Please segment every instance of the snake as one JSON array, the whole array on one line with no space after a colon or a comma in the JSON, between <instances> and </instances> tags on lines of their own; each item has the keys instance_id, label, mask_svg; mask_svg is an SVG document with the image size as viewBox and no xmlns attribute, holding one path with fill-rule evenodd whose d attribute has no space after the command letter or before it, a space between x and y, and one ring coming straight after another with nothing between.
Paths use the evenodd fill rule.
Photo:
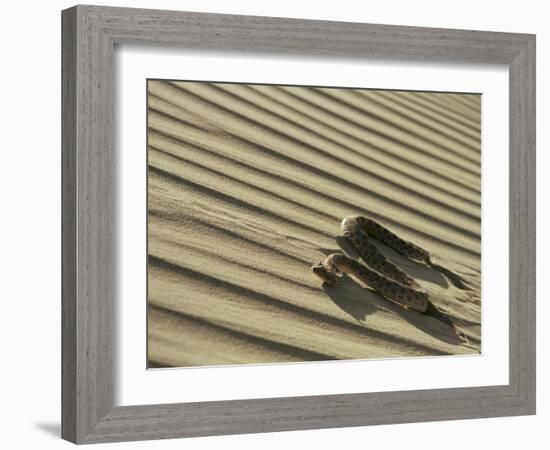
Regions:
<instances>
[{"instance_id":1,"label":"snake","mask_svg":"<svg viewBox=\"0 0 550 450\"><path fill-rule=\"evenodd\" d=\"M339 278L344 274L352 275L364 283L385 298L405 308L425 314L429 306L429 301L427 291L395 264L385 257L371 241L371 237L387 245L405 257L421 263L431 264L429 253L411 242L404 240L374 220L363 216L349 216L344 218L341 224L341 229L345 238L349 241L364 262L364 264L357 260L346 255L338 253L329 254L322 262L312 266L312 271L329 287L335 286Z\"/></svg>"}]
</instances>

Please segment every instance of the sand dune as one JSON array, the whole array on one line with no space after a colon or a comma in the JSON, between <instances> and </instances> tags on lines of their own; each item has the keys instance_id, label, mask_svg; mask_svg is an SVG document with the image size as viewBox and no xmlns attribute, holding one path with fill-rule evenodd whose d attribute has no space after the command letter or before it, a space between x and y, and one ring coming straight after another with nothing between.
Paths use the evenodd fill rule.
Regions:
<instances>
[{"instance_id":1,"label":"sand dune","mask_svg":"<svg viewBox=\"0 0 550 450\"><path fill-rule=\"evenodd\" d=\"M149 364L153 367L264 363L480 353L480 284L480 96L474 95L155 81L148 82L148 169L149 327L148 346ZM378 248L428 290L432 306L426 315L403 309L347 276L335 288L323 288L309 267L336 250L358 257L340 234L340 220L351 214L367 215L430 252L435 267L413 262L380 244Z\"/></svg>"}]
</instances>

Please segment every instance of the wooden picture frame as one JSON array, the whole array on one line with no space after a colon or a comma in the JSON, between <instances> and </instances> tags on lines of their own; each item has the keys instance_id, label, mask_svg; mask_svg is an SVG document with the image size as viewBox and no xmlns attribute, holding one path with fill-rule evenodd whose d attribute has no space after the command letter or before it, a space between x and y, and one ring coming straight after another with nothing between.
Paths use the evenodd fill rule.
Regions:
<instances>
[{"instance_id":1,"label":"wooden picture frame","mask_svg":"<svg viewBox=\"0 0 550 450\"><path fill-rule=\"evenodd\" d=\"M62 12L62 208L62 438L77 443L88 443L279 431L535 414L535 35L273 18L89 6L76 6ZM146 44L197 49L235 50L289 54L382 58L493 64L505 64L509 67L510 103L510 234L509 385L389 392L114 407L113 397L113 334L114 266L112 254L114 225L113 168L113 54L116 43Z\"/></svg>"}]
</instances>

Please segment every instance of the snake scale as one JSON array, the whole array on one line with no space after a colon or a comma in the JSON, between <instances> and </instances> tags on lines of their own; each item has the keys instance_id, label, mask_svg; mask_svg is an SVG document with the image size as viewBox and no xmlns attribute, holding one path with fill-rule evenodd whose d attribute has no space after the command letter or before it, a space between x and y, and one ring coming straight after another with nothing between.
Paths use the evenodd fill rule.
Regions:
<instances>
[{"instance_id":1,"label":"snake scale","mask_svg":"<svg viewBox=\"0 0 550 450\"><path fill-rule=\"evenodd\" d=\"M334 253L327 256L324 261L312 267L313 272L318 276L329 286L334 286L343 273L352 275L365 283L381 295L403 307L423 313L427 311L429 304L427 292L402 270L384 256L370 240L371 237L389 246L407 258L430 265L430 258L428 252L411 243L400 238L374 220L361 216L348 216L342 221L341 226L343 234L358 253L364 262L364 264L346 255Z\"/></svg>"}]
</instances>

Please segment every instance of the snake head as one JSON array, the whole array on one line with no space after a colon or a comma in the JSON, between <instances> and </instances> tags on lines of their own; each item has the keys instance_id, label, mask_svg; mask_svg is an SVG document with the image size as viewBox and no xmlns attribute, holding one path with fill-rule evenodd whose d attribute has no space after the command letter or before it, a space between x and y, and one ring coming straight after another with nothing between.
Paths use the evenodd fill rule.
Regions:
<instances>
[{"instance_id":1,"label":"snake head","mask_svg":"<svg viewBox=\"0 0 550 450\"><path fill-rule=\"evenodd\" d=\"M324 266L322 262L319 263L311 267L313 273L319 277L323 281L323 285L327 285L331 287L335 286L338 279L336 275L328 271Z\"/></svg>"}]
</instances>

